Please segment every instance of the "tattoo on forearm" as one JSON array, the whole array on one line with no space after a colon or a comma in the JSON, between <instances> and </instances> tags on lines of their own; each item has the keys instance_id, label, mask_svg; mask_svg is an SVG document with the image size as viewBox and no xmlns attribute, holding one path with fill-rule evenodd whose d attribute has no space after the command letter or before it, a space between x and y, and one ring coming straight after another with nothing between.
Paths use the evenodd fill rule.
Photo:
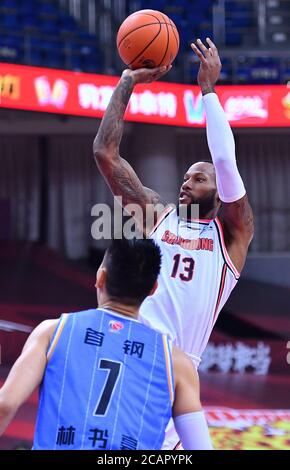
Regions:
<instances>
[{"instance_id":1,"label":"tattoo on forearm","mask_svg":"<svg viewBox=\"0 0 290 470\"><path fill-rule=\"evenodd\" d=\"M163 203L159 195L153 191L144 187L133 169L126 160L122 159L119 154L119 147L123 132L124 123L123 120L124 114L134 87L133 79L129 76L125 76L120 81L113 94L100 126L94 142L94 151L98 165L114 195L122 196L122 204L126 205L133 202L140 205L144 209L147 204L154 204Z\"/></svg>"},{"instance_id":2,"label":"tattoo on forearm","mask_svg":"<svg viewBox=\"0 0 290 470\"><path fill-rule=\"evenodd\" d=\"M133 81L132 77L128 76L127 76L123 78L120 89L121 99L124 106L127 107L127 105L131 96L131 95L133 88Z\"/></svg>"},{"instance_id":3,"label":"tattoo on forearm","mask_svg":"<svg viewBox=\"0 0 290 470\"><path fill-rule=\"evenodd\" d=\"M95 152L98 149L107 149L111 147L118 149L120 144L123 133L124 122L123 121L124 114L133 90L133 77L127 76L120 81L112 96L109 104L101 123L96 137L94 143Z\"/></svg>"}]
</instances>

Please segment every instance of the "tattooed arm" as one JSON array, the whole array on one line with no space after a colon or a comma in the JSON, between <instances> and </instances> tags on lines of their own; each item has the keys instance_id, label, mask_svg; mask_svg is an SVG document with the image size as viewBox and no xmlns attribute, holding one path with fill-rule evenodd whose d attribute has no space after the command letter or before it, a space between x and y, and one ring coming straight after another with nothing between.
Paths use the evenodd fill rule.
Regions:
<instances>
[{"instance_id":1,"label":"tattooed arm","mask_svg":"<svg viewBox=\"0 0 290 470\"><path fill-rule=\"evenodd\" d=\"M219 213L219 217L223 226L226 246L231 259L239 272L241 272L244 266L249 246L254 234L254 221L253 212L249 202L247 194L240 199L234 202L228 203L223 202Z\"/></svg>"},{"instance_id":2,"label":"tattooed arm","mask_svg":"<svg viewBox=\"0 0 290 470\"><path fill-rule=\"evenodd\" d=\"M135 218L139 226L145 229L145 210L147 204L152 204L152 211L157 203L164 204L158 193L144 186L129 163L119 155L119 148L123 133L124 123L124 114L135 85L139 83L149 83L158 79L170 70L171 66L151 69L125 70L111 98L110 102L104 115L97 134L94 141L93 148L95 160L100 171L114 195L122 197L122 203L123 207L131 203L139 205L142 210L142 216L135 214ZM151 227L146 227L149 231Z\"/></svg>"}]
</instances>

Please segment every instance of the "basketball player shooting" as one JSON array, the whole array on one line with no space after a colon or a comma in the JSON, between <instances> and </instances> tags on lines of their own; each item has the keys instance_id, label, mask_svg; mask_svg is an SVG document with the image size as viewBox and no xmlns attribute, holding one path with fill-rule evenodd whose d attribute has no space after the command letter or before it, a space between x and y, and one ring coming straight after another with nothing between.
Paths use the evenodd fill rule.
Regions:
<instances>
[{"instance_id":1,"label":"basketball player shooting","mask_svg":"<svg viewBox=\"0 0 290 470\"><path fill-rule=\"evenodd\" d=\"M178 204L199 205L199 219L186 219L179 217L179 211L167 206L153 227L145 226L145 216L136 221L143 226L144 233L152 238L159 244L162 254L162 266L158 281L158 288L154 295L144 301L140 311L143 322L169 335L177 345L189 355L197 368L218 316L238 280L246 259L248 248L253 235L253 215L236 162L234 137L214 88L221 72L221 64L217 48L208 37L206 46L201 40L191 46L200 61L200 65L197 80L201 90L206 118L207 139L213 163L201 161L193 164L186 172L181 185ZM123 132L123 117L135 84L148 83L160 78L169 68L125 70L113 94L98 131L93 147L95 159L99 169L115 196L121 196L123 205L130 203L140 204L145 214L146 205L154 208L163 201L159 194L143 186L133 169L119 154L119 147ZM199 442L195 448L211 449L204 412L196 411L191 433ZM162 448L174 448L178 443L178 437L171 425Z\"/></svg>"}]
</instances>

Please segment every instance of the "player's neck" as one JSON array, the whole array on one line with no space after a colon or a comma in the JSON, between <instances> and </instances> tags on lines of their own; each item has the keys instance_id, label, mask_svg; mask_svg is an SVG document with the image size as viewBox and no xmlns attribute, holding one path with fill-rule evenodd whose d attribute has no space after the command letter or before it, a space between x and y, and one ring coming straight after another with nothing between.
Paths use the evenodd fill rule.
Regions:
<instances>
[{"instance_id":1,"label":"player's neck","mask_svg":"<svg viewBox=\"0 0 290 470\"><path fill-rule=\"evenodd\" d=\"M213 209L209 211L206 213L201 213L199 217L202 221L204 219L206 220L210 220L215 219L218 213L218 208L213 208Z\"/></svg>"},{"instance_id":2,"label":"player's neck","mask_svg":"<svg viewBox=\"0 0 290 470\"><path fill-rule=\"evenodd\" d=\"M133 318L138 318L139 314L139 307L137 306L128 305L118 302L114 300L106 300L101 305L100 303L99 308L106 308L126 316Z\"/></svg>"},{"instance_id":3,"label":"player's neck","mask_svg":"<svg viewBox=\"0 0 290 470\"><path fill-rule=\"evenodd\" d=\"M215 219L218 213L219 209L219 207L206 208L204 207L199 206L199 211L197 212L196 208L196 204L192 205L186 206L177 206L177 213L181 220L211 220Z\"/></svg>"},{"instance_id":4,"label":"player's neck","mask_svg":"<svg viewBox=\"0 0 290 470\"><path fill-rule=\"evenodd\" d=\"M184 217L182 214L179 214L180 219L185 220L206 220L206 221L215 219L218 213L218 209L214 209L206 213L199 213L199 215L197 219L196 217L194 218L190 217L190 215Z\"/></svg>"}]
</instances>

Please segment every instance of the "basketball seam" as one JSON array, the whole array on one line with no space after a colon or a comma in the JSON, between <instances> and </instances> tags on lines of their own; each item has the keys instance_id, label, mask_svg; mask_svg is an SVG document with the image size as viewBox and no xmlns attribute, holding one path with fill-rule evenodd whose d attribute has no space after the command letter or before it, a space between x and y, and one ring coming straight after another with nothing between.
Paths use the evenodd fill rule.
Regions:
<instances>
[{"instance_id":1,"label":"basketball seam","mask_svg":"<svg viewBox=\"0 0 290 470\"><path fill-rule=\"evenodd\" d=\"M178 49L179 47L179 40L177 40L177 38L175 34L174 28L177 30L176 26L172 24L172 20L170 20L170 24L172 28L173 34L175 38L177 45Z\"/></svg>"},{"instance_id":2,"label":"basketball seam","mask_svg":"<svg viewBox=\"0 0 290 470\"><path fill-rule=\"evenodd\" d=\"M137 16L142 14L143 16L143 14L149 16L150 16L156 19L160 25L160 21L159 18L149 13L136 12L131 15L133 16ZM131 30L130 33L129 33L123 38L122 39L117 47L119 47L119 46L126 36L132 32ZM136 31L135 30L145 26L146 25L142 25L142 26L136 28L132 31ZM157 23L153 23L151 24L155 24Z\"/></svg>"},{"instance_id":3,"label":"basketball seam","mask_svg":"<svg viewBox=\"0 0 290 470\"><path fill-rule=\"evenodd\" d=\"M142 11L140 12L136 12L132 14L132 16L143 15L151 16L157 20L159 22L160 22L159 18L156 16L150 13L143 13Z\"/></svg>"},{"instance_id":4,"label":"basketball seam","mask_svg":"<svg viewBox=\"0 0 290 470\"><path fill-rule=\"evenodd\" d=\"M137 60L151 44L155 41L156 37L160 34L161 29L161 25L159 21L159 26L160 28L158 32L154 37L146 46L129 64L126 64L129 66Z\"/></svg>"},{"instance_id":5,"label":"basketball seam","mask_svg":"<svg viewBox=\"0 0 290 470\"><path fill-rule=\"evenodd\" d=\"M164 24L168 25L169 24L165 22L165 23L159 21L158 23L154 22L155 23L147 23L149 24L139 26L135 28L125 35L120 41L117 45L117 48L119 48L121 44L124 40L129 35L135 31L144 27L146 27L151 25L160 24L158 25ZM171 24L172 28L175 27L176 30L176 27Z\"/></svg>"},{"instance_id":6,"label":"basketball seam","mask_svg":"<svg viewBox=\"0 0 290 470\"><path fill-rule=\"evenodd\" d=\"M158 68L164 59L164 57L165 57L168 50L169 42L169 32L167 23L165 21L167 32L167 44L164 55L163 56L159 64L158 63ZM162 16L164 20L164 16L162 14Z\"/></svg>"}]
</instances>

